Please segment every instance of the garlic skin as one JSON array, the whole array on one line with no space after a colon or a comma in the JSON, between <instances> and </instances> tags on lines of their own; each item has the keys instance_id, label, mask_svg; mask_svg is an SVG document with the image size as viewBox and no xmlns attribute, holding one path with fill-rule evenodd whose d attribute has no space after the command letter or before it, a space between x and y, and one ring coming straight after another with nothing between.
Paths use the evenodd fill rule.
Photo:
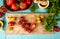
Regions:
<instances>
[{"instance_id":1,"label":"garlic skin","mask_svg":"<svg viewBox=\"0 0 60 39\"><path fill-rule=\"evenodd\" d=\"M39 0L34 0L34 3L39 3Z\"/></svg>"},{"instance_id":2,"label":"garlic skin","mask_svg":"<svg viewBox=\"0 0 60 39\"><path fill-rule=\"evenodd\" d=\"M40 9L41 8L47 8L49 5L49 0L47 1L39 1L38 5Z\"/></svg>"},{"instance_id":3,"label":"garlic skin","mask_svg":"<svg viewBox=\"0 0 60 39\"><path fill-rule=\"evenodd\" d=\"M43 5L47 5L49 3L46 1L41 1L40 3Z\"/></svg>"},{"instance_id":4,"label":"garlic skin","mask_svg":"<svg viewBox=\"0 0 60 39\"><path fill-rule=\"evenodd\" d=\"M37 3L39 7L39 8L47 8L49 6L49 0L34 0L34 3ZM40 5L40 4L42 4ZM42 5L42 6L41 6Z\"/></svg>"}]
</instances>

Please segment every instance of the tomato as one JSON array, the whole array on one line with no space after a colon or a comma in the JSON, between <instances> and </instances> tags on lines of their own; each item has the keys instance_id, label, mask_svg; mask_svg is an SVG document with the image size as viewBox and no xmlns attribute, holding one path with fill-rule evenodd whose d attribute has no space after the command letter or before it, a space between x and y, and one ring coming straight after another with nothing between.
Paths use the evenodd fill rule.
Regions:
<instances>
[{"instance_id":1,"label":"tomato","mask_svg":"<svg viewBox=\"0 0 60 39\"><path fill-rule=\"evenodd\" d=\"M23 21L19 21L19 25L23 25L27 24L27 21L25 20Z\"/></svg>"},{"instance_id":2,"label":"tomato","mask_svg":"<svg viewBox=\"0 0 60 39\"><path fill-rule=\"evenodd\" d=\"M36 27L36 25L32 23L33 24L30 23L28 23L23 26L24 30L29 32L30 34Z\"/></svg>"},{"instance_id":3,"label":"tomato","mask_svg":"<svg viewBox=\"0 0 60 39\"><path fill-rule=\"evenodd\" d=\"M25 9L27 8L27 4L25 2L21 2L20 5L20 9L24 10Z\"/></svg>"},{"instance_id":4,"label":"tomato","mask_svg":"<svg viewBox=\"0 0 60 39\"><path fill-rule=\"evenodd\" d=\"M26 23L25 26L25 28L29 28L30 27L30 23Z\"/></svg>"},{"instance_id":5,"label":"tomato","mask_svg":"<svg viewBox=\"0 0 60 39\"><path fill-rule=\"evenodd\" d=\"M6 0L6 4L9 6L11 6L14 2L15 4L15 0Z\"/></svg>"},{"instance_id":6,"label":"tomato","mask_svg":"<svg viewBox=\"0 0 60 39\"><path fill-rule=\"evenodd\" d=\"M60 32L60 28L59 26L59 30Z\"/></svg>"},{"instance_id":7,"label":"tomato","mask_svg":"<svg viewBox=\"0 0 60 39\"><path fill-rule=\"evenodd\" d=\"M1 12L4 13L2 12L7 12L7 8L6 10L5 6L0 6L0 12Z\"/></svg>"},{"instance_id":8,"label":"tomato","mask_svg":"<svg viewBox=\"0 0 60 39\"><path fill-rule=\"evenodd\" d=\"M21 25L22 25L22 21L19 21L18 24Z\"/></svg>"},{"instance_id":9,"label":"tomato","mask_svg":"<svg viewBox=\"0 0 60 39\"><path fill-rule=\"evenodd\" d=\"M0 19L3 15L0 11Z\"/></svg>"},{"instance_id":10,"label":"tomato","mask_svg":"<svg viewBox=\"0 0 60 39\"><path fill-rule=\"evenodd\" d=\"M26 17L22 16L20 18L21 21L25 20L25 18Z\"/></svg>"},{"instance_id":11,"label":"tomato","mask_svg":"<svg viewBox=\"0 0 60 39\"><path fill-rule=\"evenodd\" d=\"M26 0L26 2L28 5L31 4L31 0Z\"/></svg>"},{"instance_id":12,"label":"tomato","mask_svg":"<svg viewBox=\"0 0 60 39\"><path fill-rule=\"evenodd\" d=\"M30 29L34 30L36 28L36 24L32 23L31 22Z\"/></svg>"},{"instance_id":13,"label":"tomato","mask_svg":"<svg viewBox=\"0 0 60 39\"><path fill-rule=\"evenodd\" d=\"M59 29L60 31L60 28Z\"/></svg>"},{"instance_id":14,"label":"tomato","mask_svg":"<svg viewBox=\"0 0 60 39\"><path fill-rule=\"evenodd\" d=\"M58 26L54 26L53 30L57 32L59 32L60 30L60 28Z\"/></svg>"},{"instance_id":15,"label":"tomato","mask_svg":"<svg viewBox=\"0 0 60 39\"><path fill-rule=\"evenodd\" d=\"M26 21L22 21L22 24L26 24L27 22Z\"/></svg>"},{"instance_id":16,"label":"tomato","mask_svg":"<svg viewBox=\"0 0 60 39\"><path fill-rule=\"evenodd\" d=\"M8 22L9 26L14 26L15 23L13 22L9 22L9 24Z\"/></svg>"},{"instance_id":17,"label":"tomato","mask_svg":"<svg viewBox=\"0 0 60 39\"><path fill-rule=\"evenodd\" d=\"M28 30L29 33L33 32L31 31L33 30Z\"/></svg>"},{"instance_id":18,"label":"tomato","mask_svg":"<svg viewBox=\"0 0 60 39\"><path fill-rule=\"evenodd\" d=\"M19 5L17 3L13 3L15 4L12 4L11 9L14 10L18 10L19 9Z\"/></svg>"},{"instance_id":19,"label":"tomato","mask_svg":"<svg viewBox=\"0 0 60 39\"><path fill-rule=\"evenodd\" d=\"M19 25L22 24L20 25L25 25L27 23L27 19L26 21L24 16L21 16L20 18Z\"/></svg>"},{"instance_id":20,"label":"tomato","mask_svg":"<svg viewBox=\"0 0 60 39\"><path fill-rule=\"evenodd\" d=\"M20 26L23 28L25 28L25 26L23 25Z\"/></svg>"},{"instance_id":21,"label":"tomato","mask_svg":"<svg viewBox=\"0 0 60 39\"><path fill-rule=\"evenodd\" d=\"M26 31L29 33L30 33L34 30L32 30L28 28L24 29Z\"/></svg>"}]
</instances>

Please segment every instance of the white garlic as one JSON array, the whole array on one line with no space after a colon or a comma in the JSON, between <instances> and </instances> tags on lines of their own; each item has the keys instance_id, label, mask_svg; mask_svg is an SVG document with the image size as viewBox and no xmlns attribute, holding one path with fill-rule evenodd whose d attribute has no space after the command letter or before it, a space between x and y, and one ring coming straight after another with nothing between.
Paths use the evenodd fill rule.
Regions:
<instances>
[{"instance_id":1,"label":"white garlic","mask_svg":"<svg viewBox=\"0 0 60 39\"><path fill-rule=\"evenodd\" d=\"M38 5L39 7L40 8L47 8L49 5L49 1L39 1Z\"/></svg>"}]
</instances>

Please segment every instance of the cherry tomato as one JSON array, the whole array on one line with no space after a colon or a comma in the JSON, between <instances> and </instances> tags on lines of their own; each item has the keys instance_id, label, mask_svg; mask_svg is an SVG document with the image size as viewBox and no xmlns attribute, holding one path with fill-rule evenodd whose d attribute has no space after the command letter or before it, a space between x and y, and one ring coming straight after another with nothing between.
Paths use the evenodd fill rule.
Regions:
<instances>
[{"instance_id":1,"label":"cherry tomato","mask_svg":"<svg viewBox=\"0 0 60 39\"><path fill-rule=\"evenodd\" d=\"M21 21L19 21L19 24L23 25L24 23L24 25L28 22L25 20Z\"/></svg>"},{"instance_id":2,"label":"cherry tomato","mask_svg":"<svg viewBox=\"0 0 60 39\"><path fill-rule=\"evenodd\" d=\"M36 24L32 23L31 22L30 29L34 30L36 28Z\"/></svg>"},{"instance_id":3,"label":"cherry tomato","mask_svg":"<svg viewBox=\"0 0 60 39\"><path fill-rule=\"evenodd\" d=\"M20 26L23 28L25 28L25 26L23 25Z\"/></svg>"},{"instance_id":4,"label":"cherry tomato","mask_svg":"<svg viewBox=\"0 0 60 39\"><path fill-rule=\"evenodd\" d=\"M19 8L19 6L16 2L15 4L12 4L11 9L16 10L20 9Z\"/></svg>"},{"instance_id":5,"label":"cherry tomato","mask_svg":"<svg viewBox=\"0 0 60 39\"><path fill-rule=\"evenodd\" d=\"M0 12L0 19L3 15L4 14Z\"/></svg>"},{"instance_id":6,"label":"cherry tomato","mask_svg":"<svg viewBox=\"0 0 60 39\"><path fill-rule=\"evenodd\" d=\"M26 23L25 26L25 28L29 28L30 27L30 23Z\"/></svg>"},{"instance_id":7,"label":"cherry tomato","mask_svg":"<svg viewBox=\"0 0 60 39\"><path fill-rule=\"evenodd\" d=\"M25 17L23 16L21 17L20 18L21 21L25 20Z\"/></svg>"},{"instance_id":8,"label":"cherry tomato","mask_svg":"<svg viewBox=\"0 0 60 39\"><path fill-rule=\"evenodd\" d=\"M60 28L59 29L60 31Z\"/></svg>"},{"instance_id":9,"label":"cherry tomato","mask_svg":"<svg viewBox=\"0 0 60 39\"><path fill-rule=\"evenodd\" d=\"M27 21L22 21L22 24L27 24Z\"/></svg>"},{"instance_id":10,"label":"cherry tomato","mask_svg":"<svg viewBox=\"0 0 60 39\"><path fill-rule=\"evenodd\" d=\"M59 32L59 30L60 30L58 26L54 26L53 30L57 32Z\"/></svg>"},{"instance_id":11,"label":"cherry tomato","mask_svg":"<svg viewBox=\"0 0 60 39\"><path fill-rule=\"evenodd\" d=\"M22 21L19 21L18 24L21 25L22 23Z\"/></svg>"},{"instance_id":12,"label":"cherry tomato","mask_svg":"<svg viewBox=\"0 0 60 39\"><path fill-rule=\"evenodd\" d=\"M14 26L15 23L13 22L9 22L9 24L8 22L9 26Z\"/></svg>"},{"instance_id":13,"label":"cherry tomato","mask_svg":"<svg viewBox=\"0 0 60 39\"><path fill-rule=\"evenodd\" d=\"M31 4L31 0L26 0L26 2L28 5Z\"/></svg>"},{"instance_id":14,"label":"cherry tomato","mask_svg":"<svg viewBox=\"0 0 60 39\"><path fill-rule=\"evenodd\" d=\"M20 5L20 9L24 10L25 9L27 8L27 4L25 2L21 2Z\"/></svg>"},{"instance_id":15,"label":"cherry tomato","mask_svg":"<svg viewBox=\"0 0 60 39\"><path fill-rule=\"evenodd\" d=\"M7 8L6 10L5 6L0 6L0 12L1 12L4 13L2 12L7 12Z\"/></svg>"},{"instance_id":16,"label":"cherry tomato","mask_svg":"<svg viewBox=\"0 0 60 39\"><path fill-rule=\"evenodd\" d=\"M15 4L15 0L6 0L6 4L9 6L11 6L14 2Z\"/></svg>"},{"instance_id":17,"label":"cherry tomato","mask_svg":"<svg viewBox=\"0 0 60 39\"><path fill-rule=\"evenodd\" d=\"M32 30L28 28L26 28L25 31L28 31L26 32L30 33L34 30Z\"/></svg>"},{"instance_id":18,"label":"cherry tomato","mask_svg":"<svg viewBox=\"0 0 60 39\"><path fill-rule=\"evenodd\" d=\"M29 33L33 32L31 31L33 30L28 30Z\"/></svg>"}]
</instances>

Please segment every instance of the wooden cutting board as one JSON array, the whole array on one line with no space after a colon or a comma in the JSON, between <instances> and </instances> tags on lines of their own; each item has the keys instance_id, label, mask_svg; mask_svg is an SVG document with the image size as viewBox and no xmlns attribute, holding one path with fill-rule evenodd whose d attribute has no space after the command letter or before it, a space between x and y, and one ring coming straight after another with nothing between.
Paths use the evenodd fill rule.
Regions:
<instances>
[{"instance_id":1,"label":"wooden cutting board","mask_svg":"<svg viewBox=\"0 0 60 39\"><path fill-rule=\"evenodd\" d=\"M36 17L41 16L39 15L44 15L46 17L49 15L47 14L6 14L6 18L7 22L11 21L7 19L7 18L11 16L16 17L18 18L14 21L17 23L13 26L13 30L10 31L9 28L10 28L9 24L6 29L6 34L52 34L54 32L50 32L45 30L45 26L42 24L37 24L37 28L35 29L34 30L34 31L30 32L32 33L29 33L22 28L21 25L18 24L19 20L19 19L21 16L25 16L27 18L25 19L32 23L36 23Z\"/></svg>"}]
</instances>

